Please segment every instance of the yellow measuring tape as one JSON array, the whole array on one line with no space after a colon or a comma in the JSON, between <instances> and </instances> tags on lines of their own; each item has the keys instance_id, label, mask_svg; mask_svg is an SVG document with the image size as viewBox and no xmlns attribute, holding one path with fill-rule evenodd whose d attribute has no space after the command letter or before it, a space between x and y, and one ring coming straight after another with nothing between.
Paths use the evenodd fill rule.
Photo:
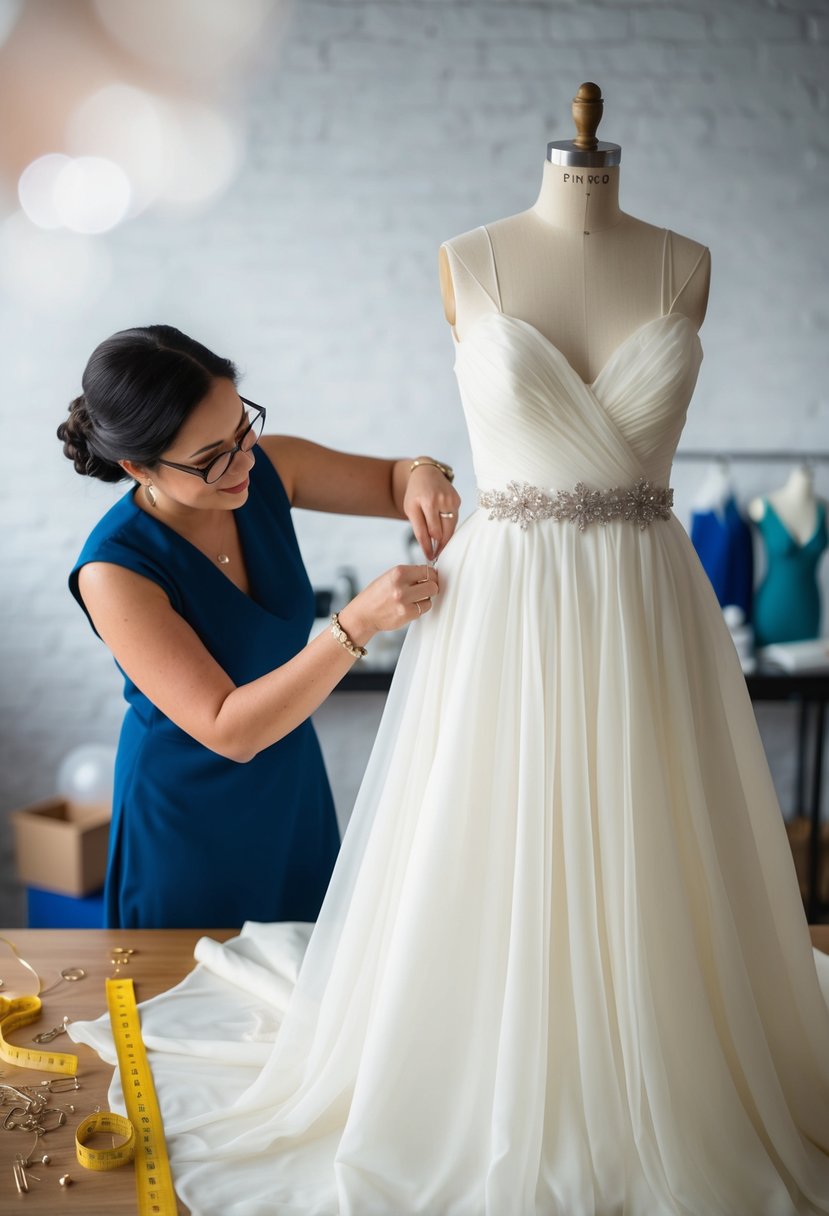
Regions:
<instances>
[{"instance_id":1,"label":"yellow measuring tape","mask_svg":"<svg viewBox=\"0 0 829 1216\"><path fill-rule=\"evenodd\" d=\"M38 996L25 996L17 998L0 998L0 1058L7 1063L20 1067L73 1075L77 1073L79 1059L73 1054L44 1051L8 1043L5 1036L37 1020L40 1015L42 1003Z\"/></svg>"},{"instance_id":2,"label":"yellow measuring tape","mask_svg":"<svg viewBox=\"0 0 829 1216\"><path fill-rule=\"evenodd\" d=\"M143 1040L132 980L118 978L106 980L107 1001L127 1113L134 1130L134 1153L139 1216L175 1216L178 1210L171 1174L161 1115ZM98 1150L105 1152L125 1150L125 1145L118 1150Z\"/></svg>"},{"instance_id":3,"label":"yellow measuring tape","mask_svg":"<svg viewBox=\"0 0 829 1216\"><path fill-rule=\"evenodd\" d=\"M37 994L13 998L0 997L0 1060L19 1067L69 1074L77 1073L78 1059L76 1055L40 1050L8 1043L5 1036L35 1021L40 1016L42 1005L39 995L43 987L40 977L34 968L20 954L13 942L0 935L0 942L9 947L20 964L31 973L37 983Z\"/></svg>"},{"instance_id":4,"label":"yellow measuring tape","mask_svg":"<svg viewBox=\"0 0 829 1216\"><path fill-rule=\"evenodd\" d=\"M133 1160L135 1151L136 1135L134 1126L127 1118L109 1111L100 1111L92 1114L83 1119L76 1129L75 1137L77 1161L87 1169L100 1172L117 1168ZM93 1148L88 1146L87 1141L95 1133L102 1133L124 1137L124 1143L118 1146L105 1148Z\"/></svg>"}]
</instances>

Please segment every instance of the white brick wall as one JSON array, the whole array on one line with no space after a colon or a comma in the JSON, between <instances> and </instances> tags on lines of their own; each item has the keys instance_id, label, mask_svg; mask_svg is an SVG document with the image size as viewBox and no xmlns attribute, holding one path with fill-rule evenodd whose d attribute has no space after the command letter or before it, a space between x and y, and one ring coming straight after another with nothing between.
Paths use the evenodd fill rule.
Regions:
<instances>
[{"instance_id":1,"label":"white brick wall","mask_svg":"<svg viewBox=\"0 0 829 1216\"><path fill-rule=\"evenodd\" d=\"M689 447L829 447L829 368L826 215L829 162L827 143L827 0L563 3L297 0L284 44L266 36L238 79L249 144L245 171L212 210L185 223L148 215L99 240L112 262L112 283L93 305L28 311L8 296L0 305L6 454L2 474L3 551L0 811L51 792L59 759L79 742L114 740L122 712L116 672L65 590L65 575L89 528L120 491L82 481L62 459L54 432L94 343L119 327L158 319L176 324L240 362L249 395L268 404L274 428L381 455L431 450L458 465L461 489L471 496L472 480L437 284L437 247L446 237L531 204L537 191L547 141L571 136L570 99L581 80L598 80L608 101L600 135L624 146L622 204L627 210L700 239L712 248L714 273L710 309L703 336L707 355L685 437ZM346 559L365 580L403 556L401 524L299 516L298 528L313 580L324 584ZM335 700L320 717L341 806L351 799L372 727L367 718L348 735ZM787 798L788 719L768 710L767 740ZM746 497L781 481L786 469L738 467L737 478ZM8 848L0 835L0 920L14 921ZM700 470L676 468L680 508ZM819 489L829 496L829 470L820 469Z\"/></svg>"}]
</instances>

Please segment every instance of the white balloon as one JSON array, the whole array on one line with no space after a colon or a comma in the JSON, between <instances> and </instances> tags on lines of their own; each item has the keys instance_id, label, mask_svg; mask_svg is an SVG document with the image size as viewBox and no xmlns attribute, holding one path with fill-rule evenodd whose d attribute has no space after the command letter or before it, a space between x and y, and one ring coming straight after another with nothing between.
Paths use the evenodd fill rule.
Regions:
<instances>
[{"instance_id":1,"label":"white balloon","mask_svg":"<svg viewBox=\"0 0 829 1216\"><path fill-rule=\"evenodd\" d=\"M57 780L57 794L78 803L96 803L111 804L113 791L115 757L116 751L114 747L98 744L86 744L78 747L69 752L62 761L58 769Z\"/></svg>"}]
</instances>

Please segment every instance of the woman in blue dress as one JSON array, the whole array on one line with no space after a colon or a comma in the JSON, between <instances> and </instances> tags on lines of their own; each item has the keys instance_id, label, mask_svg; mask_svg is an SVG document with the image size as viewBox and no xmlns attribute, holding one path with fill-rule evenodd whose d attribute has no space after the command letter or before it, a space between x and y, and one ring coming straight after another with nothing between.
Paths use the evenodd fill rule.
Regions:
<instances>
[{"instance_id":1,"label":"woman in blue dress","mask_svg":"<svg viewBox=\"0 0 829 1216\"><path fill-rule=\"evenodd\" d=\"M131 478L135 484L94 527L69 577L71 590L124 675L127 707L118 748L105 902L108 927L239 927L244 921L315 920L340 846L339 834L322 757L310 718L379 631L396 629L428 611L439 586L431 564L395 567L371 583L332 619L332 628L308 642L315 602L291 522L291 507L409 519L425 554L436 556L454 531L459 503L450 468L428 456L395 461L348 455L296 438L262 435L266 410L238 395L235 365L170 326L151 326L117 333L95 349L84 372L82 392L57 432L78 473L109 481Z\"/></svg>"}]
</instances>

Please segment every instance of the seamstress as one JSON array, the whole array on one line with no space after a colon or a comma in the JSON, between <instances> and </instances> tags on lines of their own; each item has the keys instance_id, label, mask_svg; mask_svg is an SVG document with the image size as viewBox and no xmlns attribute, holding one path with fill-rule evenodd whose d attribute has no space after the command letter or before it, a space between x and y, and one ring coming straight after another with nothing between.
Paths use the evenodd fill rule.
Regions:
<instances>
[{"instance_id":1,"label":"seamstress","mask_svg":"<svg viewBox=\"0 0 829 1216\"><path fill-rule=\"evenodd\" d=\"M235 365L172 327L157 325L118 332L95 348L83 375L83 389L57 433L77 472L111 483L128 477L135 483L95 526L69 576L71 590L124 675L127 708L118 747L105 904L109 927L238 927L246 920L315 920L339 849L339 836L329 784L310 716L358 659L377 632L399 628L428 612L438 591L437 573L429 562L395 567L372 582L343 608L327 631L308 642L315 601L293 529L291 507L408 519L427 557L436 557L454 532L459 504L450 468L429 456L392 460L349 455L297 438L262 434L266 410L239 395Z\"/></svg>"}]
</instances>

